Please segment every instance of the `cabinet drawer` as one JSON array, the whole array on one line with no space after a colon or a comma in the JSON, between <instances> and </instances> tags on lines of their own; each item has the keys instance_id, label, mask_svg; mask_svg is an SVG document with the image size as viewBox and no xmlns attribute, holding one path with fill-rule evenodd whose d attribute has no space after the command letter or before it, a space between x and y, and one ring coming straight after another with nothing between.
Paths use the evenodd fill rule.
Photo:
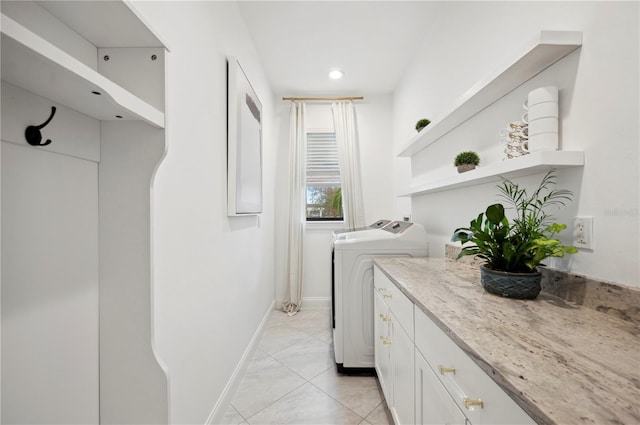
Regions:
<instances>
[{"instance_id":1,"label":"cabinet drawer","mask_svg":"<svg viewBox=\"0 0 640 425\"><path fill-rule=\"evenodd\" d=\"M487 424L536 424L533 420L489 376L428 317L417 308L415 314L415 341L416 347L424 356L431 368L451 395L455 402L474 425ZM472 403L482 401L482 406Z\"/></svg>"},{"instance_id":2,"label":"cabinet drawer","mask_svg":"<svg viewBox=\"0 0 640 425\"><path fill-rule=\"evenodd\" d=\"M399 289L378 267L374 267L374 289L381 297L400 323L413 342L414 332L414 303L405 295Z\"/></svg>"}]
</instances>

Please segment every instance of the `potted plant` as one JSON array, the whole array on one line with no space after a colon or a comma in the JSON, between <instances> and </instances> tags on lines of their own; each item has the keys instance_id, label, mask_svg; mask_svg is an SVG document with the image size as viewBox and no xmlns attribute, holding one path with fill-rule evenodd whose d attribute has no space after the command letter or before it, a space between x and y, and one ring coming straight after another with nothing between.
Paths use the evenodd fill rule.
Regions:
<instances>
[{"instance_id":1,"label":"potted plant","mask_svg":"<svg viewBox=\"0 0 640 425\"><path fill-rule=\"evenodd\" d=\"M472 170L476 168L480 161L480 159L477 153L472 151L465 151L460 153L455 157L454 164L457 168L458 172L460 173Z\"/></svg>"},{"instance_id":2,"label":"potted plant","mask_svg":"<svg viewBox=\"0 0 640 425\"><path fill-rule=\"evenodd\" d=\"M431 121L428 119L424 118L417 121L415 128L419 133L424 127L425 127L430 124Z\"/></svg>"},{"instance_id":3,"label":"potted plant","mask_svg":"<svg viewBox=\"0 0 640 425\"><path fill-rule=\"evenodd\" d=\"M572 246L565 246L556 238L556 234L565 229L566 225L553 222L553 216L544 210L550 206L564 206L566 201L570 201L573 194L567 190L552 189L555 184L555 176L553 170L545 175L536 190L530 196L526 189L505 178L499 187L500 195L515 212L515 218L509 220L505 214L505 207L499 203L491 205L465 228L459 228L454 231L452 240L462 242L463 247L457 259L470 254L486 260L481 267L481 284L488 292L511 298L534 299L540 291L541 274L537 269L547 257L562 257L566 254L575 254L578 250Z\"/></svg>"}]
</instances>

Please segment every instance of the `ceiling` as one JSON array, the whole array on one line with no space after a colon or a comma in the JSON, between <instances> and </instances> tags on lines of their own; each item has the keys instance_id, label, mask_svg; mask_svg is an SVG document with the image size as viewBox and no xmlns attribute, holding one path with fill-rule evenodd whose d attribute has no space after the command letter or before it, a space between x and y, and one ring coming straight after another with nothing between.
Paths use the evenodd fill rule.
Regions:
<instances>
[{"instance_id":1,"label":"ceiling","mask_svg":"<svg viewBox=\"0 0 640 425\"><path fill-rule=\"evenodd\" d=\"M402 76L412 57L422 46L426 39L433 2L425 1L251 1L240 0L239 6L268 78L276 95L291 96L350 96L391 93ZM327 73L336 68L345 72L341 80L330 80Z\"/></svg>"}]
</instances>

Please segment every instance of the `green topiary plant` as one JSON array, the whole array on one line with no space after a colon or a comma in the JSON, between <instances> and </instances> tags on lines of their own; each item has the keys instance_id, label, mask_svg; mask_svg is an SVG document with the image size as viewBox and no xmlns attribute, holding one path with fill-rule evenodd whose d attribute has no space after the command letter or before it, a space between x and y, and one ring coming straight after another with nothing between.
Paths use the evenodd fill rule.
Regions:
<instances>
[{"instance_id":1,"label":"green topiary plant","mask_svg":"<svg viewBox=\"0 0 640 425\"><path fill-rule=\"evenodd\" d=\"M425 118L426 119L421 119L417 121L415 128L418 132L428 125L429 125L431 121L430 120Z\"/></svg>"},{"instance_id":2,"label":"green topiary plant","mask_svg":"<svg viewBox=\"0 0 640 425\"><path fill-rule=\"evenodd\" d=\"M460 153L455 157L454 164L455 166L459 166L465 164L479 165L480 159L477 153L472 151L465 151Z\"/></svg>"}]
</instances>

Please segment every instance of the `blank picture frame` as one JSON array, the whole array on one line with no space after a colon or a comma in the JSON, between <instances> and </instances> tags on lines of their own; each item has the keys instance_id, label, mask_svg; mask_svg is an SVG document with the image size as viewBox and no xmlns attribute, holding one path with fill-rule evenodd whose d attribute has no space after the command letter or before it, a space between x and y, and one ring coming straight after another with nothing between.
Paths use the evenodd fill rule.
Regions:
<instances>
[{"instance_id":1,"label":"blank picture frame","mask_svg":"<svg viewBox=\"0 0 640 425\"><path fill-rule=\"evenodd\" d=\"M228 216L256 215L262 213L262 106L239 62L236 57L229 57L227 61L227 178L228 185L227 198Z\"/></svg>"}]
</instances>

